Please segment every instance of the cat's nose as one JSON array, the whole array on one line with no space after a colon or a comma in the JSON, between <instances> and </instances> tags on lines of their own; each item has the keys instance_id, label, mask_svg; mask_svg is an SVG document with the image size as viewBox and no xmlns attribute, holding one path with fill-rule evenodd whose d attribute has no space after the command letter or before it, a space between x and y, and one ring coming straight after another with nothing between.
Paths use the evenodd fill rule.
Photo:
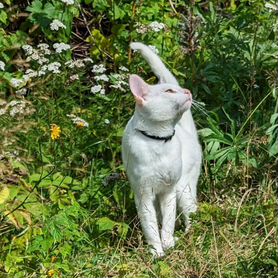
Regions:
<instances>
[{"instance_id":1,"label":"cat's nose","mask_svg":"<svg viewBox=\"0 0 278 278\"><path fill-rule=\"evenodd\" d=\"M184 93L187 95L191 96L191 91L187 89L184 89Z\"/></svg>"}]
</instances>

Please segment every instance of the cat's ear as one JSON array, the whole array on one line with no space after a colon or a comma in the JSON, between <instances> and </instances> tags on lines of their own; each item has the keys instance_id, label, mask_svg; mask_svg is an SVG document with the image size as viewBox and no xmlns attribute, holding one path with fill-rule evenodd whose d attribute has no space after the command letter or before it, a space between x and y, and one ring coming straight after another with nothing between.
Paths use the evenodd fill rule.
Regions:
<instances>
[{"instance_id":1,"label":"cat's ear","mask_svg":"<svg viewBox=\"0 0 278 278\"><path fill-rule=\"evenodd\" d=\"M148 85L142 78L135 74L131 74L129 78L129 83L131 91L135 98L136 103L139 105L143 105L145 100L144 98L148 91L149 90Z\"/></svg>"}]
</instances>

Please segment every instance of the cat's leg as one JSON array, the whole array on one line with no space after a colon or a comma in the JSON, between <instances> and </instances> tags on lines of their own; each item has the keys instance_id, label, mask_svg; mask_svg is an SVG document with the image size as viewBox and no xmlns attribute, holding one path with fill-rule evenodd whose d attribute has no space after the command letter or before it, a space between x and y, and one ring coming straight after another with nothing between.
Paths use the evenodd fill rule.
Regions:
<instances>
[{"instance_id":1,"label":"cat's leg","mask_svg":"<svg viewBox=\"0 0 278 278\"><path fill-rule=\"evenodd\" d=\"M191 225L191 221L190 216L191 213L196 212L197 208L197 185L200 169L199 171L199 167L196 167L192 169L192 171L187 176L183 176L178 183L177 188L177 199L178 207L181 211L184 217L185 221L186 231L190 230Z\"/></svg>"},{"instance_id":2,"label":"cat's leg","mask_svg":"<svg viewBox=\"0 0 278 278\"><path fill-rule=\"evenodd\" d=\"M174 233L176 214L176 193L177 192L174 191L170 192L165 192L160 194L159 197L160 209L162 217L162 223L161 236L162 246L164 250L166 250L172 247L174 247L175 244Z\"/></svg>"},{"instance_id":3,"label":"cat's leg","mask_svg":"<svg viewBox=\"0 0 278 278\"><path fill-rule=\"evenodd\" d=\"M164 253L162 247L159 231L157 217L154 202L155 196L152 195L154 194L136 194L135 192L135 200L138 214L143 231L147 242L152 248L151 250L152 254L156 257L160 257L164 256Z\"/></svg>"}]
</instances>

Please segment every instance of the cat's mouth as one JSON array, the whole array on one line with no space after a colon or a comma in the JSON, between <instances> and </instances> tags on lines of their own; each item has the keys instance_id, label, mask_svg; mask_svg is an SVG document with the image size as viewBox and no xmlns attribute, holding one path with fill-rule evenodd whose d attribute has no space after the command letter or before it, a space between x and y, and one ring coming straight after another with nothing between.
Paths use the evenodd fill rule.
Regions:
<instances>
[{"instance_id":1,"label":"cat's mouth","mask_svg":"<svg viewBox=\"0 0 278 278\"><path fill-rule=\"evenodd\" d=\"M183 110L187 110L191 107L192 103L192 96L191 95L189 96L188 97L185 101L182 107Z\"/></svg>"}]
</instances>

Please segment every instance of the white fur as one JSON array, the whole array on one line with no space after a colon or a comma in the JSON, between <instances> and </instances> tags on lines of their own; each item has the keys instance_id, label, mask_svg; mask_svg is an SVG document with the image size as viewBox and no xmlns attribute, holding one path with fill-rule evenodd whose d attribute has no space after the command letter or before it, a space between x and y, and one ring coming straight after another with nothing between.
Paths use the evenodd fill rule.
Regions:
<instances>
[{"instance_id":1,"label":"white fur","mask_svg":"<svg viewBox=\"0 0 278 278\"><path fill-rule=\"evenodd\" d=\"M164 251L174 246L174 230L176 215L176 205L180 209L185 218L186 227L190 227L189 214L197 210L197 183L200 171L201 159L201 151L194 122L190 110L192 98L189 91L181 88L175 78L165 66L157 55L142 43L132 43L131 48L139 50L150 65L153 71L159 78L161 83L156 85L150 85L146 83L137 75L130 75L130 87L136 101L135 113L128 123L126 127L122 142L122 156L129 180L134 191L137 210L146 240L152 248L154 254L159 257L164 255ZM171 140L166 141L153 139L142 134L140 130L154 136L165 137L175 133ZM162 218L160 232L156 207L158 207Z\"/></svg>"}]
</instances>

